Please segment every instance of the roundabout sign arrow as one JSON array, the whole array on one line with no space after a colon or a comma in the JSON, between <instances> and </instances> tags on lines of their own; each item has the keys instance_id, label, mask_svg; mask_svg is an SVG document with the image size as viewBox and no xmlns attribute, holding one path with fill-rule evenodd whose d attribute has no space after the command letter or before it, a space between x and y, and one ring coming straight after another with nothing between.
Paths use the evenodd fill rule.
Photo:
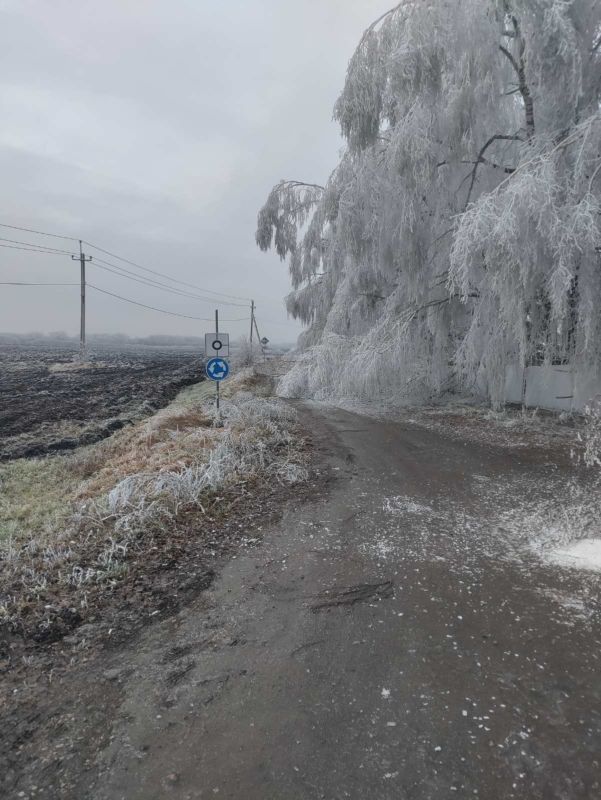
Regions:
<instances>
[{"instance_id":1,"label":"roundabout sign arrow","mask_svg":"<svg viewBox=\"0 0 601 800\"><path fill-rule=\"evenodd\" d=\"M214 381L218 382L226 379L229 373L229 364L225 359L217 357L209 359L206 365L206 373L208 378Z\"/></svg>"}]
</instances>

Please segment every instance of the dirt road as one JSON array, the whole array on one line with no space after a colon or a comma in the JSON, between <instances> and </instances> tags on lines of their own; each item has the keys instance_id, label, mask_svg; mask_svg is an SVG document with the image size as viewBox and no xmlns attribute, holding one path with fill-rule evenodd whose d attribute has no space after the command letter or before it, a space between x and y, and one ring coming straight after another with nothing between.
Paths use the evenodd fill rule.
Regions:
<instances>
[{"instance_id":1,"label":"dirt road","mask_svg":"<svg viewBox=\"0 0 601 800\"><path fill-rule=\"evenodd\" d=\"M212 798L293 800L297 798L417 800L453 798L570 800L601 797L600 576L543 566L511 531L512 510L527 496L553 494L566 478L549 453L531 449L509 450L464 443L403 423L380 421L341 411L313 409L303 411L333 483L316 502L292 505L263 541L231 560L209 592L171 618L145 629L138 639L113 651L98 672L73 680L72 740L87 739L88 760L74 765L65 746L64 775L44 786L44 759L21 780L22 796L142 800L165 798Z\"/></svg>"}]
</instances>

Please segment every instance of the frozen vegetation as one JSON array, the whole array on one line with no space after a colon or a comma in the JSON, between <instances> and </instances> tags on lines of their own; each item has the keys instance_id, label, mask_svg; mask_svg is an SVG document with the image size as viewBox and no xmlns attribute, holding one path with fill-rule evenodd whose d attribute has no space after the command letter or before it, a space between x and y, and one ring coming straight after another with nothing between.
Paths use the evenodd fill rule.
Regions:
<instances>
[{"instance_id":1,"label":"frozen vegetation","mask_svg":"<svg viewBox=\"0 0 601 800\"><path fill-rule=\"evenodd\" d=\"M303 353L280 386L283 395L419 402L452 390L484 397L497 406L502 403L507 365L569 364L588 378L599 369L601 337L600 201L601 195L601 116L598 105L601 82L601 8L595 0L434 0L420 3L404 0L367 28L349 64L345 85L333 111L347 143L339 162L324 185L288 180L275 185L258 217L257 243L264 251L273 246L282 259L288 259L293 289L286 302L290 313L308 326L300 341Z\"/></svg>"},{"instance_id":2,"label":"frozen vegetation","mask_svg":"<svg viewBox=\"0 0 601 800\"><path fill-rule=\"evenodd\" d=\"M138 472L123 478L105 497L100 507L100 516L107 514L114 519L116 528L122 531L135 529L157 519L172 522L182 508L202 508L202 499L210 493L225 489L242 481L251 480L259 475L290 483L294 483L307 477L307 472L297 458L298 445L289 427L297 414L280 401L254 398L251 394L238 393L230 404L225 407L223 415L224 427L210 430L200 428L188 432L190 450L197 444L199 454L185 467Z\"/></svg>"},{"instance_id":3,"label":"frozen vegetation","mask_svg":"<svg viewBox=\"0 0 601 800\"><path fill-rule=\"evenodd\" d=\"M84 615L92 594L109 591L125 579L132 563L141 561L150 565L157 553L165 553L181 539L218 539L207 549L219 550L218 522L222 524L239 499L261 493L261 488L298 483L308 478L303 440L298 435L295 411L280 400L262 396L267 391L252 369L245 369L225 385L223 408L218 415L212 405L212 387L204 383L186 389L168 406L149 418L114 434L110 438L67 455L41 459L16 460L5 467L2 476L3 501L0 505L0 624L42 638L55 636L56 620L67 597L74 614Z\"/></svg>"}]
</instances>

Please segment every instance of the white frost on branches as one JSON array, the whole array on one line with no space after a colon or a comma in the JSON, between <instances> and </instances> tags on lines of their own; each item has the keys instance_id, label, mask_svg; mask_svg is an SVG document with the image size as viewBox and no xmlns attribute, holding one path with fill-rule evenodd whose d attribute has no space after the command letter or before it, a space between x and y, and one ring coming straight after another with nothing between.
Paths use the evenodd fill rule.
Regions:
<instances>
[{"instance_id":1,"label":"white frost on branches","mask_svg":"<svg viewBox=\"0 0 601 800\"><path fill-rule=\"evenodd\" d=\"M601 79L601 6L593 0L405 0L368 28L350 62L345 85L334 111L348 146L324 187L286 180L275 186L259 216L257 242L263 250L274 246L282 259L288 258L293 290L287 299L288 312L309 326L300 343L307 350L281 385L284 394L417 400L451 389L487 395L495 405L502 401L507 364L572 363L591 373L600 367L601 247L601 116L598 108Z\"/></svg>"}]
</instances>

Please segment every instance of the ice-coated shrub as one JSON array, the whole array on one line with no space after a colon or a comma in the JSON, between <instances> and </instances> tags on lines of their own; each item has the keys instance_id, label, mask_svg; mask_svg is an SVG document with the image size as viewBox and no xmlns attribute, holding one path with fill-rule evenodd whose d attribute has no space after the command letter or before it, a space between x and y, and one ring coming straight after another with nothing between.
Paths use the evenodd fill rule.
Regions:
<instances>
[{"instance_id":1,"label":"ice-coated shrub","mask_svg":"<svg viewBox=\"0 0 601 800\"><path fill-rule=\"evenodd\" d=\"M130 475L119 482L105 497L106 512L114 518L116 527L121 530L139 529L152 524L162 524L170 520L183 509L191 507L202 507L203 496L234 485L238 482L271 476L282 482L293 483L305 480L308 473L299 456L291 429L297 413L280 400L256 399L252 394L240 392L231 402L226 404L222 412L223 430L214 447L200 452L198 463L180 469Z\"/></svg>"}]
</instances>

